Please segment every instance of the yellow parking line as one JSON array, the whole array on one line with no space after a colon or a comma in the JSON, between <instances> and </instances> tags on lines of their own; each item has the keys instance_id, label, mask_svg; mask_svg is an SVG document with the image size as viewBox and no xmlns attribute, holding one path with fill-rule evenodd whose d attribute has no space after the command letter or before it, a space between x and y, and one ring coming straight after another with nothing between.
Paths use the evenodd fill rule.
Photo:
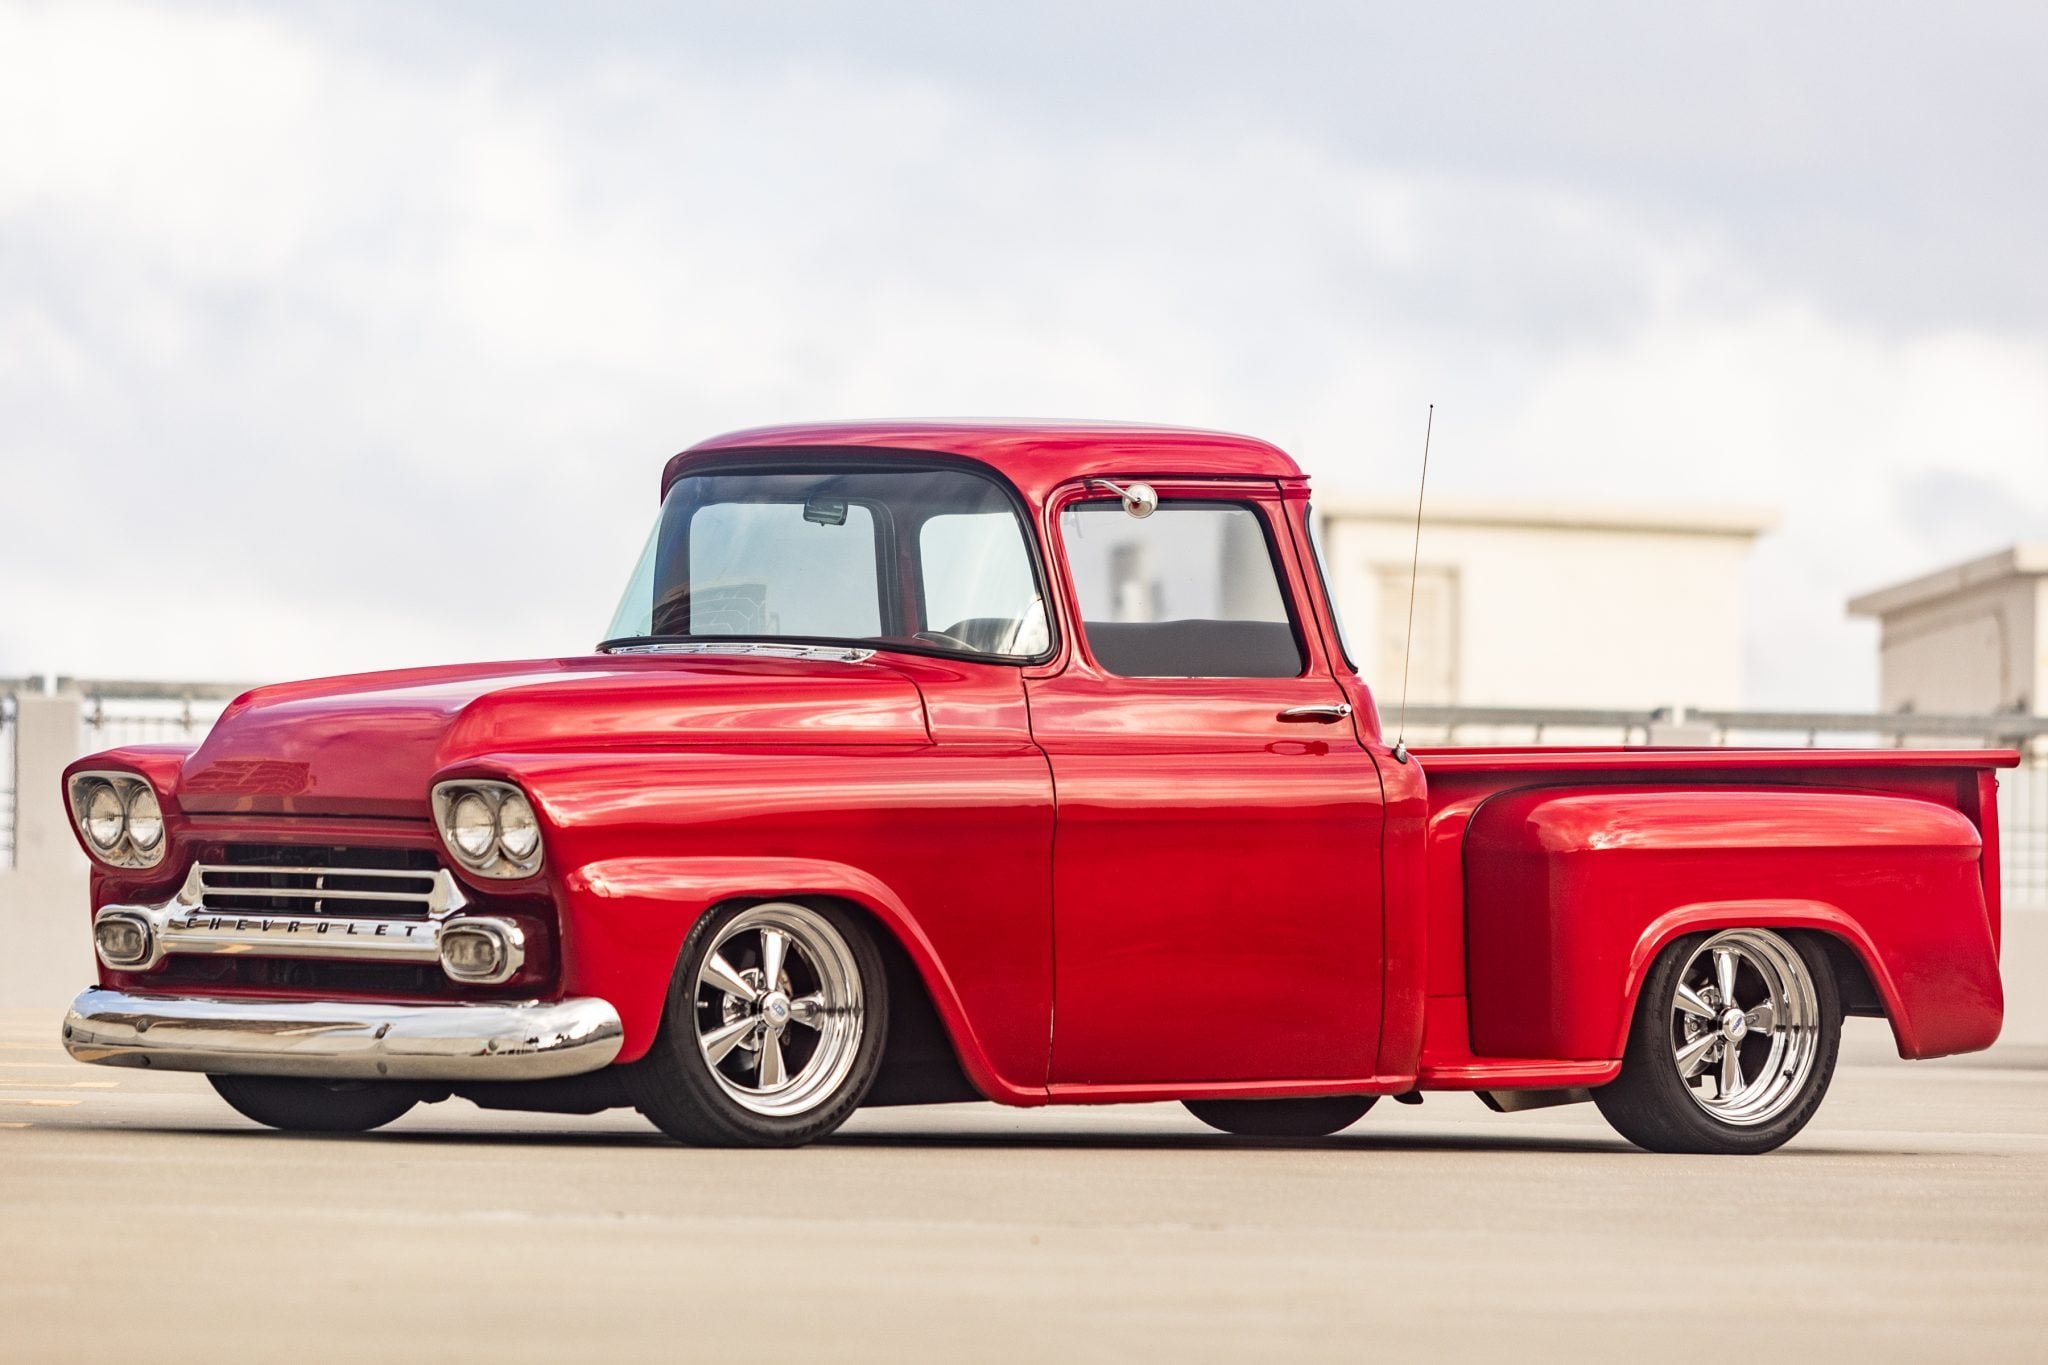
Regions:
<instances>
[{"instance_id":1,"label":"yellow parking line","mask_svg":"<svg viewBox=\"0 0 2048 1365\"><path fill-rule=\"evenodd\" d=\"M83 1102L77 1099L59 1099L0 1096L0 1104L16 1104L34 1107L75 1107Z\"/></svg>"},{"instance_id":2,"label":"yellow parking line","mask_svg":"<svg viewBox=\"0 0 2048 1365\"><path fill-rule=\"evenodd\" d=\"M0 1082L0 1090L97 1089L113 1089L120 1084L115 1081L77 1081L64 1083Z\"/></svg>"},{"instance_id":3,"label":"yellow parking line","mask_svg":"<svg viewBox=\"0 0 2048 1365\"><path fill-rule=\"evenodd\" d=\"M0 1121L0 1129L26 1129L34 1126L30 1123L25 1121Z\"/></svg>"}]
</instances>

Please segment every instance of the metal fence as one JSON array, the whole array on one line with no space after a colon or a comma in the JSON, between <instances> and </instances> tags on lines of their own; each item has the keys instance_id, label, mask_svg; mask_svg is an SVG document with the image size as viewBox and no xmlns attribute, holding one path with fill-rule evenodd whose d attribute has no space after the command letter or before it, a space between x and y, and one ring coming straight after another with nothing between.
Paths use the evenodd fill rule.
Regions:
<instances>
[{"instance_id":1,"label":"metal fence","mask_svg":"<svg viewBox=\"0 0 2048 1365\"><path fill-rule=\"evenodd\" d=\"M2048 716L1942 716L1839 713L1410 706L1406 734L1413 744L1584 744L1611 745L1678 744L1783 747L2012 747L2026 755L2020 769L1999 775L2003 880L2007 904L2048 908ZM221 684L109 682L57 678L54 691L81 699L80 753L142 743L198 742L241 687ZM40 681L0 687L0 867L12 866L15 848L18 728L14 692L51 690Z\"/></svg>"},{"instance_id":2,"label":"metal fence","mask_svg":"<svg viewBox=\"0 0 2048 1365\"><path fill-rule=\"evenodd\" d=\"M2008 906L2048 909L2048 717L2008 714L1963 716L1665 709L1640 711L1448 706L1409 706L1406 738L1414 745L1568 744L1666 744L1754 747L2016 748L2023 754L2020 768L1999 774L2002 889Z\"/></svg>"},{"instance_id":3,"label":"metal fence","mask_svg":"<svg viewBox=\"0 0 2048 1365\"><path fill-rule=\"evenodd\" d=\"M86 697L81 719L84 752L131 745L195 742L202 740L224 708L228 699L179 698L175 700L97 695Z\"/></svg>"},{"instance_id":4,"label":"metal fence","mask_svg":"<svg viewBox=\"0 0 2048 1365\"><path fill-rule=\"evenodd\" d=\"M61 677L53 679L0 680L0 870L16 864L18 817L22 795L19 769L20 733L18 694L76 697L80 701L79 733L73 740L78 755L126 745L201 741L228 702L247 688L237 685L205 683L166 683L84 680Z\"/></svg>"}]
</instances>

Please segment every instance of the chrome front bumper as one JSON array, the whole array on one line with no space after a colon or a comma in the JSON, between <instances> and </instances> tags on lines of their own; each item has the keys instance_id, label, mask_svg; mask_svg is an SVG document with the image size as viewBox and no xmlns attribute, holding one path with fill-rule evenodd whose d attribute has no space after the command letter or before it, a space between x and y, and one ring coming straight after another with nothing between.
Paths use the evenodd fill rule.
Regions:
<instances>
[{"instance_id":1,"label":"chrome front bumper","mask_svg":"<svg viewBox=\"0 0 2048 1365\"><path fill-rule=\"evenodd\" d=\"M73 1058L90 1063L184 1071L360 1080L386 1079L459 1082L540 1080L593 1071L612 1063L622 1046L623 1030L617 1010L599 998L576 998L555 1002L407 1005L154 996L91 988L75 999L63 1025L63 1042Z\"/></svg>"}]
</instances>

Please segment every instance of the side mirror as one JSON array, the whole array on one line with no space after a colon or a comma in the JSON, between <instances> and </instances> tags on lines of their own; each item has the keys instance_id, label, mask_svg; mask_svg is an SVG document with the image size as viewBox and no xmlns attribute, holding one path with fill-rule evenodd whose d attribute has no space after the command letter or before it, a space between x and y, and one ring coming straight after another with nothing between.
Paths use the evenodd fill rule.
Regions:
<instances>
[{"instance_id":1,"label":"side mirror","mask_svg":"<svg viewBox=\"0 0 2048 1365\"><path fill-rule=\"evenodd\" d=\"M1143 520L1153 514L1158 505L1158 495L1153 487L1145 483L1132 483L1124 487L1106 479L1096 478L1090 481L1092 484L1106 488L1120 496L1123 509L1131 518Z\"/></svg>"}]
</instances>

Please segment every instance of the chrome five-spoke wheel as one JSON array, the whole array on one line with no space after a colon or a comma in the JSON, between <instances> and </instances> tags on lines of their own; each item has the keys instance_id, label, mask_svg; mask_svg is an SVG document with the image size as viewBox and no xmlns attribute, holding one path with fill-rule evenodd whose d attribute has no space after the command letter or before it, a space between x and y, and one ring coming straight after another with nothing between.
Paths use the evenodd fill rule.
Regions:
<instances>
[{"instance_id":1,"label":"chrome five-spoke wheel","mask_svg":"<svg viewBox=\"0 0 2048 1365\"><path fill-rule=\"evenodd\" d=\"M843 1082L857 1055L864 1019L860 973L847 940L822 915L801 905L778 903L750 907L718 932L698 971L695 1012L698 1047L714 1079L735 1102L754 1113L772 1115L800 1114Z\"/></svg>"},{"instance_id":2,"label":"chrome five-spoke wheel","mask_svg":"<svg viewBox=\"0 0 2048 1365\"><path fill-rule=\"evenodd\" d=\"M1793 945L1777 935L1763 930L1737 929L1714 935L1690 954L1673 987L1670 1019L1673 1065L1695 1101L1718 1121L1741 1125L1763 1124L1782 1113L1799 1095L1818 1052L1819 1006L1812 978Z\"/></svg>"},{"instance_id":3,"label":"chrome five-spoke wheel","mask_svg":"<svg viewBox=\"0 0 2048 1365\"><path fill-rule=\"evenodd\" d=\"M864 919L836 904L773 901L723 907L699 919L682 947L656 1044L626 1078L638 1109L666 1132L685 1142L709 1145L795 1145L824 1136L846 1119L871 1087L879 1065L888 1012L886 972Z\"/></svg>"},{"instance_id":4,"label":"chrome five-spoke wheel","mask_svg":"<svg viewBox=\"0 0 2048 1365\"><path fill-rule=\"evenodd\" d=\"M1595 1103L1618 1131L1642 1147L1666 1152L1759 1153L1778 1147L1801 1129L1817 1109L1830 1083L1839 1046L1841 1004L1826 955L1810 937L1743 926L1682 939L1661 954L1641 988L1619 1078L1594 1092Z\"/></svg>"}]
</instances>

